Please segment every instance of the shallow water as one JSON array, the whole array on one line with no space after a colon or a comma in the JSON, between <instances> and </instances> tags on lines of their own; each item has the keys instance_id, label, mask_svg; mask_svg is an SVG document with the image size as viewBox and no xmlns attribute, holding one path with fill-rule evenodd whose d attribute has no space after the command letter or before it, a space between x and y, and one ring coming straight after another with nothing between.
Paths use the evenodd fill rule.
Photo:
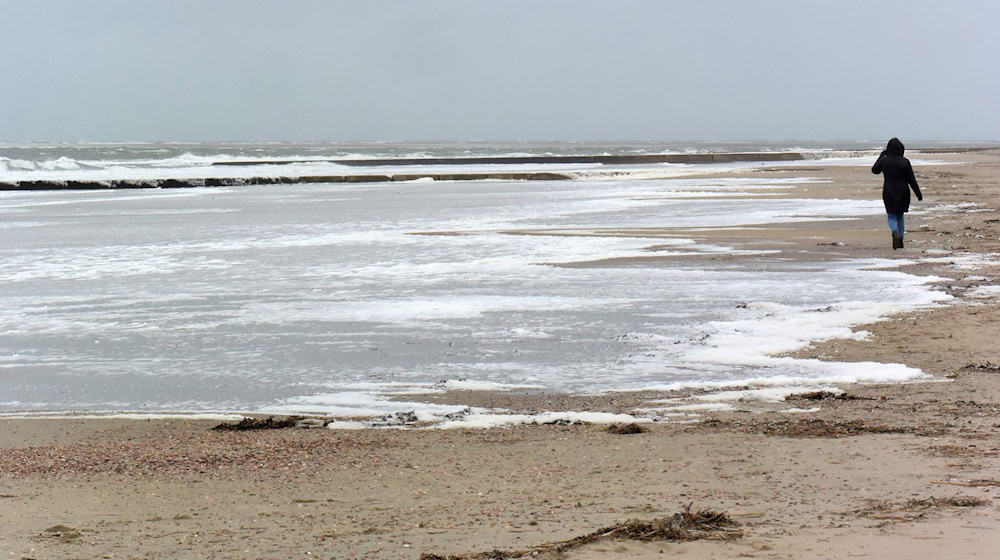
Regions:
<instances>
[{"instance_id":1,"label":"shallow water","mask_svg":"<svg viewBox=\"0 0 1000 560\"><path fill-rule=\"evenodd\" d=\"M808 179L783 181L692 179L536 182L436 182L193 189L180 191L3 193L0 197L4 243L0 247L0 410L253 410L375 414L414 406L377 400L384 392L424 390L443 380L466 379L476 383L530 386L559 391L600 391L748 380L904 379L920 373L895 365L858 367L768 358L766 352L794 348L815 337L850 335L847 326L941 298L920 279L890 271L863 269L875 263L794 263L755 253L723 265L709 257L733 250L674 237L617 237L586 235L592 229L727 225L855 216L882 212L880 202L761 197L733 199L728 195L756 193L761 187L800 188ZM556 264L649 254L654 245L660 254L695 254L694 258L593 267L563 267Z\"/></svg>"}]
</instances>

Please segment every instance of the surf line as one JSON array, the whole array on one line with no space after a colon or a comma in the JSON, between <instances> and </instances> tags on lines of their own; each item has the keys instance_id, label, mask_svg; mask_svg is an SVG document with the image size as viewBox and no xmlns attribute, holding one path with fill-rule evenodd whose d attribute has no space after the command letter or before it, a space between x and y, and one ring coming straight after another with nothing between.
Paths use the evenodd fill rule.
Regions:
<instances>
[{"instance_id":1,"label":"surf line","mask_svg":"<svg viewBox=\"0 0 1000 560\"><path fill-rule=\"evenodd\" d=\"M576 178L573 174L550 171L471 171L466 172L377 174L350 174L287 176L171 178L88 180L31 180L8 182L0 182L0 191L151 189L303 184L316 183L365 183L402 182L428 179L440 181L518 180L537 181L572 180ZM213 166L283 165L297 163L334 163L351 167L364 167L426 165L536 164L575 164L630 165L660 163L680 163L684 164L783 161L800 161L806 159L801 152L744 152L736 153L545 156L513 156L438 158L405 158L329 160L222 161L214 162Z\"/></svg>"},{"instance_id":2,"label":"surf line","mask_svg":"<svg viewBox=\"0 0 1000 560\"><path fill-rule=\"evenodd\" d=\"M806 158L800 152L729 152L725 153L649 154L535 156L493 156L397 158L307 160L245 160L212 162L214 166L282 165L308 163L331 163L353 167L401 166L414 165L473 165L496 164L592 164L617 165L668 163L683 164L747 162L760 161L798 161Z\"/></svg>"},{"instance_id":3,"label":"surf line","mask_svg":"<svg viewBox=\"0 0 1000 560\"><path fill-rule=\"evenodd\" d=\"M573 180L573 176L569 174L549 172L485 172L481 173L360 174L306 176L220 177L173 179L106 180L102 181L68 180L39 180L8 182L0 182L0 191L89 190L192 188L203 187L219 187L324 183L362 183L403 182L424 179L439 181L514 180Z\"/></svg>"}]
</instances>

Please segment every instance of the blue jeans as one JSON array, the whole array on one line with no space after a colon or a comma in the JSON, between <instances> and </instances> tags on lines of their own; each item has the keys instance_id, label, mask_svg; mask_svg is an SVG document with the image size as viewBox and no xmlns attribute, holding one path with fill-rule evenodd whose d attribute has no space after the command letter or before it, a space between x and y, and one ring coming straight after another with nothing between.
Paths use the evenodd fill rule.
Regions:
<instances>
[{"instance_id":1,"label":"blue jeans","mask_svg":"<svg viewBox=\"0 0 1000 560\"><path fill-rule=\"evenodd\" d=\"M904 213L888 213L888 223L890 230L901 238L904 236Z\"/></svg>"}]
</instances>

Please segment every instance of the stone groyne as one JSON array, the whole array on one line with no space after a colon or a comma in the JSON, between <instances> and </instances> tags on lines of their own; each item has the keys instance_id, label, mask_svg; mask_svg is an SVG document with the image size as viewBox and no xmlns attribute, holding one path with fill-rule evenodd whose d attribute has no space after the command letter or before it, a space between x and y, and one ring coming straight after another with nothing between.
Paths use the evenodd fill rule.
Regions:
<instances>
[{"instance_id":1,"label":"stone groyne","mask_svg":"<svg viewBox=\"0 0 1000 560\"><path fill-rule=\"evenodd\" d=\"M108 180L33 180L0 182L0 191L86 190L218 187L323 183L367 183L400 182L428 179L439 181L516 180L546 181L574 179L572 172L548 171L472 171L466 172L446 171L448 172L354 173L297 176L265 175L253 177L227 177L222 174L196 178L163 178ZM750 162L796 161L805 159L800 152L761 152L757 153L724 153L553 156L521 156L353 159L320 160L230 161L214 162L213 167L284 165L295 163L332 163L350 167L368 168L398 166L476 165L549 164L574 164L631 165L664 163L683 164Z\"/></svg>"},{"instance_id":2,"label":"stone groyne","mask_svg":"<svg viewBox=\"0 0 1000 560\"><path fill-rule=\"evenodd\" d=\"M549 172L473 172L469 173L418 173L386 174L353 174L302 176L226 177L189 178L181 179L142 179L132 180L86 181L73 180L61 181L38 180L11 182L0 182L0 191L89 190L185 188L304 184L313 183L367 183L400 182L428 179L443 181L469 181L490 179L499 180L568 180L574 178L568 174Z\"/></svg>"}]
</instances>

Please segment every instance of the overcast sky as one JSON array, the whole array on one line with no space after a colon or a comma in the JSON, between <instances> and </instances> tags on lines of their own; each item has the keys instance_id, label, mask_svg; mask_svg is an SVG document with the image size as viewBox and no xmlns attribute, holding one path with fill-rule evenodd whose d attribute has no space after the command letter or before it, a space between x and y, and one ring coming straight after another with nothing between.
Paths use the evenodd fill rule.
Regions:
<instances>
[{"instance_id":1,"label":"overcast sky","mask_svg":"<svg viewBox=\"0 0 1000 560\"><path fill-rule=\"evenodd\" d=\"M912 140L1000 140L1000 1L860 1L396 0L0 0L0 141L305 140L880 140L895 135Z\"/></svg>"}]
</instances>

